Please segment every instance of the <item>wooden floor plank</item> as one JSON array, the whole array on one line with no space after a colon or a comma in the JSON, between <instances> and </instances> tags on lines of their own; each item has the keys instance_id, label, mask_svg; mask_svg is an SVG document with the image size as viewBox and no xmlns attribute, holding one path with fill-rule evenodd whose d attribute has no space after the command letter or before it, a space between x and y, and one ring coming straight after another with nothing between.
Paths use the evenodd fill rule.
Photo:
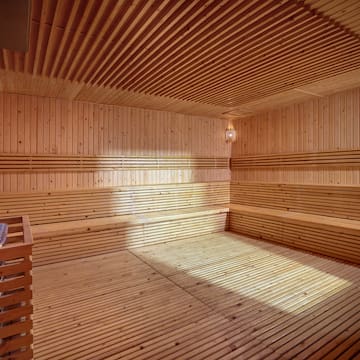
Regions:
<instances>
[{"instance_id":1,"label":"wooden floor plank","mask_svg":"<svg viewBox=\"0 0 360 360\"><path fill-rule=\"evenodd\" d=\"M101 255L34 268L34 358L38 360L171 359L323 359L356 359L360 350L360 268L323 257L227 232L223 232Z\"/></svg>"}]
</instances>

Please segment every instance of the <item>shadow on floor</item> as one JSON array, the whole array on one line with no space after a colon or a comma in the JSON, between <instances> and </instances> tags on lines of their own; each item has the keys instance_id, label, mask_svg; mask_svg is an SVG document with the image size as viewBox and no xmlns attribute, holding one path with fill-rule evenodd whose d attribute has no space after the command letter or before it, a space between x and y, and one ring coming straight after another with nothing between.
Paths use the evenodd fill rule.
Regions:
<instances>
[{"instance_id":1,"label":"shadow on floor","mask_svg":"<svg viewBox=\"0 0 360 360\"><path fill-rule=\"evenodd\" d=\"M355 359L360 353L359 268L269 243L252 239L226 232L151 246L44 267L37 275L40 282L35 290L35 355L38 347L38 359L220 359ZM65 272L70 275L56 286L47 279L61 276ZM68 294L66 298L59 300L59 294Z\"/></svg>"}]
</instances>

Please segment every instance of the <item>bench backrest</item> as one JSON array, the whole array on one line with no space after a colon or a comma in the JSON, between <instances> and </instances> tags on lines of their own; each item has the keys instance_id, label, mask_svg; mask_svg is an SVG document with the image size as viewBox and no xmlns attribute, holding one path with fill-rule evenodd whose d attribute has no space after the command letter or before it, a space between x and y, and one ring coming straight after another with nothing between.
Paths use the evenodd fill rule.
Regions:
<instances>
[{"instance_id":1,"label":"bench backrest","mask_svg":"<svg viewBox=\"0 0 360 360\"><path fill-rule=\"evenodd\" d=\"M321 185L286 184L268 183L243 183L233 182L231 185L231 191L230 199L231 203L245 205L277 209L327 216L357 220L360 220L360 186Z\"/></svg>"}]
</instances>

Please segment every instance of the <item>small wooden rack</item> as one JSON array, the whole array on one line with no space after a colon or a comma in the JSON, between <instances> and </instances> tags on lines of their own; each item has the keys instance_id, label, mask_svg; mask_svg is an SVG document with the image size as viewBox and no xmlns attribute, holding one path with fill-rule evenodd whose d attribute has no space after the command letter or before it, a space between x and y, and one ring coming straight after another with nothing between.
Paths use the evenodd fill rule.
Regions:
<instances>
[{"instance_id":1,"label":"small wooden rack","mask_svg":"<svg viewBox=\"0 0 360 360\"><path fill-rule=\"evenodd\" d=\"M10 360L28 360L33 358L32 340L32 273L32 237L28 216L21 216L23 217L0 218L0 223L4 223L8 224L8 234L5 242L0 249L0 358Z\"/></svg>"}]
</instances>

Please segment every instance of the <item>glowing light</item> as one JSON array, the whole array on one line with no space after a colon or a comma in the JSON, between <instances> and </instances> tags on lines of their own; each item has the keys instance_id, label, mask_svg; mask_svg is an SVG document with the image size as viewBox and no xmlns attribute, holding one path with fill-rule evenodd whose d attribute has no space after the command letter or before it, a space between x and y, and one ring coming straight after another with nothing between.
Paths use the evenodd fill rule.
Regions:
<instances>
[{"instance_id":1,"label":"glowing light","mask_svg":"<svg viewBox=\"0 0 360 360\"><path fill-rule=\"evenodd\" d=\"M236 130L234 129L226 129L225 136L226 142L234 142L236 139Z\"/></svg>"}]
</instances>

